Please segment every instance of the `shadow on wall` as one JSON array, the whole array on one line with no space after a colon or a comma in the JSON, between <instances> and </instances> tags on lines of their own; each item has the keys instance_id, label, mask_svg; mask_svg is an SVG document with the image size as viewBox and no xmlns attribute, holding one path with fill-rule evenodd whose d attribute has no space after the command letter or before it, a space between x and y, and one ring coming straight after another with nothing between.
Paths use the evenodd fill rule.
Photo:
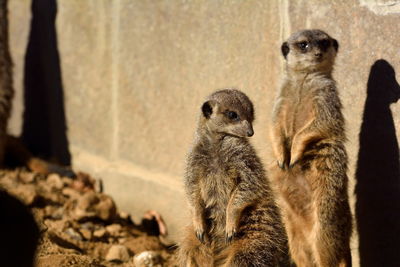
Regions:
<instances>
[{"instance_id":1,"label":"shadow on wall","mask_svg":"<svg viewBox=\"0 0 400 267\"><path fill-rule=\"evenodd\" d=\"M14 267L30 267L34 266L34 256L37 246L39 235L39 230L29 209L18 200L4 191L0 190L0 212L1 216L0 225L0 252L1 266Z\"/></svg>"},{"instance_id":2,"label":"shadow on wall","mask_svg":"<svg viewBox=\"0 0 400 267\"><path fill-rule=\"evenodd\" d=\"M70 165L71 161L71 156L68 148L67 131L64 107L64 100L59 57L55 24L57 9L57 4L55 0L32 0L32 14L31 27L28 45L25 58L24 81L24 106L25 106L23 122L22 139L25 144L34 155L50 160L63 165Z\"/></svg>"},{"instance_id":3,"label":"shadow on wall","mask_svg":"<svg viewBox=\"0 0 400 267\"><path fill-rule=\"evenodd\" d=\"M394 68L386 61L381 59L377 61L372 65L367 86L367 96L365 104L362 124L359 138L360 142L356 174L356 182L355 193L357 198L356 207L356 215L359 238L360 267L393 266L399 266L400 260L400 182L399 149L393 117L389 105L397 102L400 97L400 87L396 80Z\"/></svg>"}]
</instances>

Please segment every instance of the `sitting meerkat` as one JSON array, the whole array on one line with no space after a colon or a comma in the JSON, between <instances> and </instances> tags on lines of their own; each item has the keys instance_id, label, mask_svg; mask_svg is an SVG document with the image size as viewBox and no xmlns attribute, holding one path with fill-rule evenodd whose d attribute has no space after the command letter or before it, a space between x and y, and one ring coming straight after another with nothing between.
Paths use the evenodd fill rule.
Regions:
<instances>
[{"instance_id":1,"label":"sitting meerkat","mask_svg":"<svg viewBox=\"0 0 400 267\"><path fill-rule=\"evenodd\" d=\"M279 262L287 252L287 242L279 211L273 198L272 193L261 162L247 138L254 134L252 126L254 118L253 104L245 94L237 90L231 89L224 89L211 94L202 106L194 145L188 156L185 179L185 187L191 210L193 221L192 225L188 228L180 245L178 255L180 262L180 266L235 266L239 267L254 266L280 266Z\"/></svg>"},{"instance_id":2,"label":"sitting meerkat","mask_svg":"<svg viewBox=\"0 0 400 267\"><path fill-rule=\"evenodd\" d=\"M272 140L273 149L277 164L271 169L272 184L277 192L284 223L286 228L291 256L298 267L320 267L351 266L351 258L349 244L352 231L352 222L348 198L347 186L348 182L347 171L347 156L344 144L346 139L344 129L344 119L341 111L342 107L337 91L335 82L331 75L336 54L338 50L338 42L321 30L303 30L292 35L287 41L283 43L281 49L286 62L286 76L284 82L276 99L273 113Z\"/></svg>"}]
</instances>

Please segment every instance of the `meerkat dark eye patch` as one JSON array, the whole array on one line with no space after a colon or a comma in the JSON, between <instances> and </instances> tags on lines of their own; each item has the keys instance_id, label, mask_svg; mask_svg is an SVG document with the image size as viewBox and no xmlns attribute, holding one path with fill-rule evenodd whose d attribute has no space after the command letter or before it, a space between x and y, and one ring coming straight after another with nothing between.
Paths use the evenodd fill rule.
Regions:
<instances>
[{"instance_id":1,"label":"meerkat dark eye patch","mask_svg":"<svg viewBox=\"0 0 400 267\"><path fill-rule=\"evenodd\" d=\"M212 108L210 101L208 101L203 104L201 110L202 108L202 112L205 117L208 118L210 117L213 111Z\"/></svg>"},{"instance_id":2,"label":"meerkat dark eye patch","mask_svg":"<svg viewBox=\"0 0 400 267\"><path fill-rule=\"evenodd\" d=\"M306 52L309 46L309 43L306 41L303 41L296 43L296 45L303 53Z\"/></svg>"},{"instance_id":3,"label":"meerkat dark eye patch","mask_svg":"<svg viewBox=\"0 0 400 267\"><path fill-rule=\"evenodd\" d=\"M287 58L287 54L289 53L290 49L287 42L284 42L281 47L281 51L285 59Z\"/></svg>"},{"instance_id":4,"label":"meerkat dark eye patch","mask_svg":"<svg viewBox=\"0 0 400 267\"><path fill-rule=\"evenodd\" d=\"M232 111L226 111L226 113L225 113L227 117L231 120L236 121L234 120L239 120L239 116L236 112Z\"/></svg>"},{"instance_id":5,"label":"meerkat dark eye patch","mask_svg":"<svg viewBox=\"0 0 400 267\"><path fill-rule=\"evenodd\" d=\"M333 43L333 47L334 47L336 51L338 51L339 45L337 40L333 39L332 41Z\"/></svg>"},{"instance_id":6,"label":"meerkat dark eye patch","mask_svg":"<svg viewBox=\"0 0 400 267\"><path fill-rule=\"evenodd\" d=\"M331 44L330 40L326 39L322 39L324 40L319 40L317 44L318 44L318 46L321 50L325 52L326 51L327 51Z\"/></svg>"}]
</instances>

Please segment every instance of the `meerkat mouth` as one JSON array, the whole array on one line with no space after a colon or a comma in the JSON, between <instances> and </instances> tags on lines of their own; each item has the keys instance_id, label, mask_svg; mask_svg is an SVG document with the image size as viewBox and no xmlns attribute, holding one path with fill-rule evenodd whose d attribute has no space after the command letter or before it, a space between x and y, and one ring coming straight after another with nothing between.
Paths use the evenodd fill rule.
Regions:
<instances>
[{"instance_id":1,"label":"meerkat mouth","mask_svg":"<svg viewBox=\"0 0 400 267\"><path fill-rule=\"evenodd\" d=\"M316 57L311 60L311 62L315 64L315 63L318 64L322 63L325 59L322 55L321 57Z\"/></svg>"}]
</instances>

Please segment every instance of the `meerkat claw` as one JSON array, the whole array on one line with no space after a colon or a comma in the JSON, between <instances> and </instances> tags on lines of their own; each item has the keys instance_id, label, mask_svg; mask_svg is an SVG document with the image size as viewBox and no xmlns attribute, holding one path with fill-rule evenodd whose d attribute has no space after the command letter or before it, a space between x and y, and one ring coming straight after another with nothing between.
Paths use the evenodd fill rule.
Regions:
<instances>
[{"instance_id":1,"label":"meerkat claw","mask_svg":"<svg viewBox=\"0 0 400 267\"><path fill-rule=\"evenodd\" d=\"M278 161L277 162L277 163L280 169L281 167L282 170L285 169L285 165L283 161L282 162Z\"/></svg>"},{"instance_id":2,"label":"meerkat claw","mask_svg":"<svg viewBox=\"0 0 400 267\"><path fill-rule=\"evenodd\" d=\"M292 169L294 166L295 165L299 162L297 161L293 162L289 164L289 169Z\"/></svg>"},{"instance_id":3,"label":"meerkat claw","mask_svg":"<svg viewBox=\"0 0 400 267\"><path fill-rule=\"evenodd\" d=\"M205 237L204 232L200 231L196 231L196 236L198 240L202 243L206 242L205 241Z\"/></svg>"},{"instance_id":4,"label":"meerkat claw","mask_svg":"<svg viewBox=\"0 0 400 267\"><path fill-rule=\"evenodd\" d=\"M233 240L236 235L236 231L235 230L230 233L226 233L225 240L226 244L230 244Z\"/></svg>"}]
</instances>

